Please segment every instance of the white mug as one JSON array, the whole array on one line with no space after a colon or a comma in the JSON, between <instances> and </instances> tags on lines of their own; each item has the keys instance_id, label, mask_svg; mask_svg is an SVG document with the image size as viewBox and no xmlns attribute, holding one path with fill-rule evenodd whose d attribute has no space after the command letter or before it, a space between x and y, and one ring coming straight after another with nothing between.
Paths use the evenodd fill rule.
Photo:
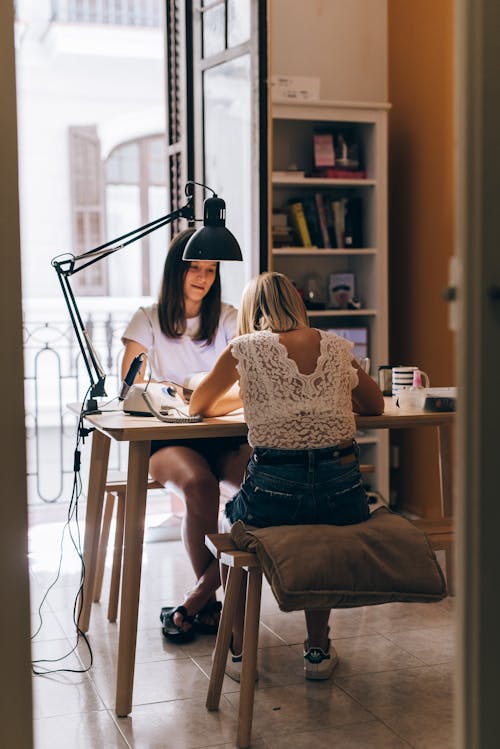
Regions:
<instances>
[{"instance_id":1,"label":"white mug","mask_svg":"<svg viewBox=\"0 0 500 749\"><path fill-rule=\"evenodd\" d=\"M430 387L430 380L427 374L416 366L398 366L392 368L392 396L397 397L398 393L401 388L410 388L413 384L413 379L415 371L419 370L422 377L422 383L425 388Z\"/></svg>"}]
</instances>

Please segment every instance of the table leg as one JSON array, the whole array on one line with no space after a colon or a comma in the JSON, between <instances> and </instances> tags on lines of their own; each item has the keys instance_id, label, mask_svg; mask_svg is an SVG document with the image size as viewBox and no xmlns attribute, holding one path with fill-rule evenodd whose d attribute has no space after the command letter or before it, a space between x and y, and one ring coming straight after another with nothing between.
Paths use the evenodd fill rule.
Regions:
<instances>
[{"instance_id":1,"label":"table leg","mask_svg":"<svg viewBox=\"0 0 500 749\"><path fill-rule=\"evenodd\" d=\"M443 517L450 517L453 513L453 508L452 463L451 438L451 424L438 426L439 465L440 480L441 500L441 509Z\"/></svg>"},{"instance_id":2,"label":"table leg","mask_svg":"<svg viewBox=\"0 0 500 749\"><path fill-rule=\"evenodd\" d=\"M453 489L452 466L451 433L451 424L438 426L439 465L441 500L441 514L443 518L448 518L452 527L453 507ZM452 595L454 592L454 567L453 544L451 541L446 547L445 552L446 576L448 589Z\"/></svg>"},{"instance_id":3,"label":"table leg","mask_svg":"<svg viewBox=\"0 0 500 749\"><path fill-rule=\"evenodd\" d=\"M125 522L122 585L116 697L116 713L118 717L126 717L132 710L132 701L134 670L142 556L150 445L149 441L130 441L129 450L128 471L125 510Z\"/></svg>"},{"instance_id":4,"label":"table leg","mask_svg":"<svg viewBox=\"0 0 500 749\"><path fill-rule=\"evenodd\" d=\"M92 443L87 502L83 554L85 569L85 574L81 602L82 606L78 622L79 628L84 632L88 631L94 590L96 567L101 525L103 502L107 473L110 444L110 438L97 430L92 433Z\"/></svg>"}]
</instances>

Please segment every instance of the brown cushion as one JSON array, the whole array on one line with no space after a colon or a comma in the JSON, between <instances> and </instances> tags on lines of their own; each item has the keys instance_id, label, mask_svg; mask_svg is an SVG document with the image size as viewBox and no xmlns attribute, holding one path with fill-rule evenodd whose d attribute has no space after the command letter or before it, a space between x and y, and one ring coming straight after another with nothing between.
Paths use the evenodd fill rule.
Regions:
<instances>
[{"instance_id":1,"label":"brown cushion","mask_svg":"<svg viewBox=\"0 0 500 749\"><path fill-rule=\"evenodd\" d=\"M382 507L372 513L366 522L346 526L324 525L296 525L253 528L238 520L232 527L231 536L238 549L255 552L282 611L330 608L346 608L398 601L409 602L435 602L446 596L446 586L442 572L425 533L401 516Z\"/></svg>"}]
</instances>

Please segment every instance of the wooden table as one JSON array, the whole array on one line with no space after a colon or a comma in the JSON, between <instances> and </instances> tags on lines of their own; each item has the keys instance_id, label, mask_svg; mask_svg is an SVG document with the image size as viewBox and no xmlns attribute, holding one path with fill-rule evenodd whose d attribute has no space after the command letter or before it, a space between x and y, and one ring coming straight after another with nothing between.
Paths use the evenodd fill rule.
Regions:
<instances>
[{"instance_id":1,"label":"wooden table","mask_svg":"<svg viewBox=\"0 0 500 749\"><path fill-rule=\"evenodd\" d=\"M198 424L165 424L153 418L128 416L119 411L86 417L86 421L93 427L92 442L83 555L86 569L79 626L84 631L88 631L94 583L103 503L111 439L129 443L128 472L126 500L123 562L116 700L116 713L120 718L131 714L137 627L150 445L152 440L241 436L248 432L242 415L209 418ZM386 398L385 414L378 416L356 416L356 422L359 429L413 428L427 426L437 428L439 437L439 463L441 486L439 513L444 530L451 533L452 495L450 433L455 413L410 413L396 407L391 398Z\"/></svg>"}]
</instances>

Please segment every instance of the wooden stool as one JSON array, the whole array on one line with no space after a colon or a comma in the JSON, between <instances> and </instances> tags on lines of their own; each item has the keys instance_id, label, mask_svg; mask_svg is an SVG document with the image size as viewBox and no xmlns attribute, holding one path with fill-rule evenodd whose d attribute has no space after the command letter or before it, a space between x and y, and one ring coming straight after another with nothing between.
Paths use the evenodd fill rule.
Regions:
<instances>
[{"instance_id":1,"label":"wooden stool","mask_svg":"<svg viewBox=\"0 0 500 749\"><path fill-rule=\"evenodd\" d=\"M454 555L453 557L454 545L453 541L454 533L451 518L436 519L438 520L420 519L412 519L412 523L427 534L432 547L436 551L445 551L445 569L447 588L450 595L454 595Z\"/></svg>"},{"instance_id":2,"label":"wooden stool","mask_svg":"<svg viewBox=\"0 0 500 749\"><path fill-rule=\"evenodd\" d=\"M114 480L108 480L105 487L106 499L104 510L97 557L94 589L93 602L99 602L101 595L103 577L111 522L116 499L117 508L112 571L108 607L108 621L116 622L120 589L124 529L125 507L125 499L127 483L126 477ZM163 485L149 478L147 489L164 489Z\"/></svg>"},{"instance_id":3,"label":"wooden stool","mask_svg":"<svg viewBox=\"0 0 500 749\"><path fill-rule=\"evenodd\" d=\"M206 705L209 711L218 710L225 669L238 602L240 589L246 573L247 577L247 587L242 658L242 668L236 744L239 749L246 749L250 745L256 671L262 580L262 569L256 555L251 552L237 550L229 533L207 535L205 539L206 545L217 559L229 568L223 606L214 654ZM433 549L451 551L451 543L452 539L448 524L444 521L415 521L416 525L426 532Z\"/></svg>"},{"instance_id":4,"label":"wooden stool","mask_svg":"<svg viewBox=\"0 0 500 749\"><path fill-rule=\"evenodd\" d=\"M207 710L218 710L227 657L229 650L233 625L236 613L240 589L244 579L242 575L247 574L247 589L244 627L242 671L240 685L240 697L238 714L237 745L238 749L245 749L250 745L254 698L262 580L262 570L255 554L237 550L229 534L211 534L206 536L206 545L220 562L229 567L223 608L219 626L206 704Z\"/></svg>"}]
</instances>

